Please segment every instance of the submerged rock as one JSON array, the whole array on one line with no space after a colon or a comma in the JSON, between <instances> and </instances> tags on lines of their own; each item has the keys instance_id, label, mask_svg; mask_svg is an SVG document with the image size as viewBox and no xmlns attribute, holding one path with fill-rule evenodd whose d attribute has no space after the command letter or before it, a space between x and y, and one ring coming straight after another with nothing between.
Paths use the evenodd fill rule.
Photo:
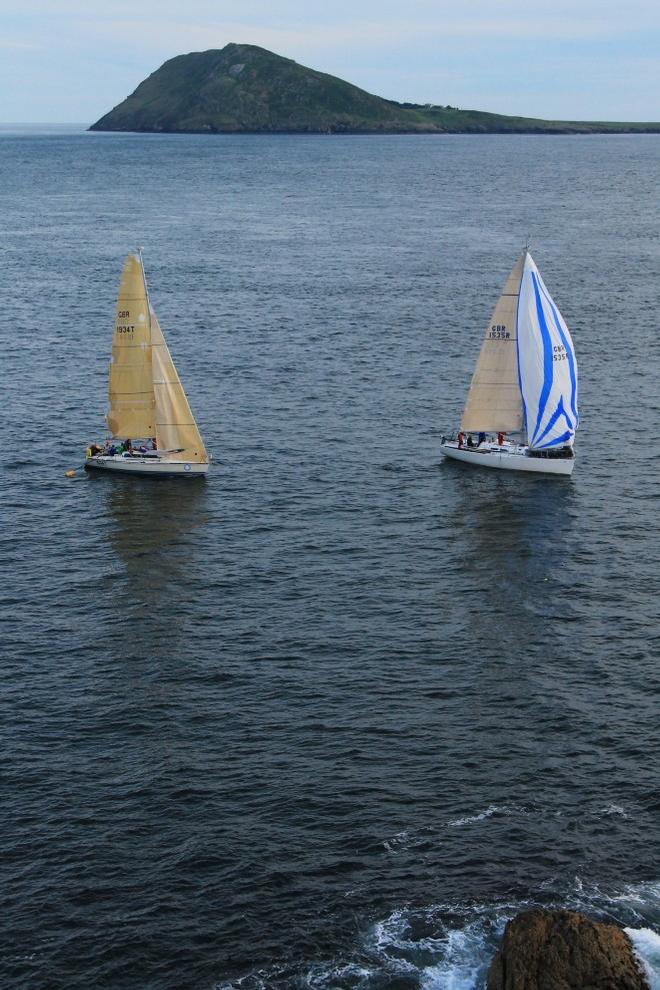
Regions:
<instances>
[{"instance_id":1,"label":"submerged rock","mask_svg":"<svg viewBox=\"0 0 660 990\"><path fill-rule=\"evenodd\" d=\"M634 955L631 942L623 930L615 925L595 921L577 912L564 910L556 911L533 909L520 914L507 924L502 943L490 966L487 985L488 990L649 990L649 985Z\"/></svg>"}]
</instances>

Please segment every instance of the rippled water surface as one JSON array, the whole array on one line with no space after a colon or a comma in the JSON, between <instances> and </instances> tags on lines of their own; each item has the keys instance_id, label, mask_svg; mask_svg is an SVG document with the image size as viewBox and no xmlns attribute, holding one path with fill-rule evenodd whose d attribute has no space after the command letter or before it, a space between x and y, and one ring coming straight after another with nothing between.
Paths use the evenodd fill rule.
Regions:
<instances>
[{"instance_id":1,"label":"rippled water surface","mask_svg":"<svg viewBox=\"0 0 660 990\"><path fill-rule=\"evenodd\" d=\"M183 137L4 132L0 137L0 203L3 218L2 427L2 835L4 879L0 888L1 985L22 990L294 990L470 990L483 987L485 968L506 919L529 903L574 905L627 926L660 981L659 757L658 396L660 138L654 137ZM571 328L580 361L582 424L573 479L508 476L441 462L440 437L456 425L489 311L528 234L541 272ZM114 301L124 255L142 244L151 295L215 464L206 483L89 477L80 469L85 444L102 436Z\"/></svg>"}]
</instances>

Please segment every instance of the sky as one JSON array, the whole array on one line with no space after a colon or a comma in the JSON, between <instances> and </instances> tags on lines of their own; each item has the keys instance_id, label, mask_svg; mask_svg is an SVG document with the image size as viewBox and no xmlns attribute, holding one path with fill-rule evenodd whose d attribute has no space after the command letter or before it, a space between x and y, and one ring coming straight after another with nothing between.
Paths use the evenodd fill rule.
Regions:
<instances>
[{"instance_id":1,"label":"sky","mask_svg":"<svg viewBox=\"0 0 660 990\"><path fill-rule=\"evenodd\" d=\"M230 42L254 44L339 77L385 98L552 119L660 121L660 3L656 0L515 0L328 0L175 0L0 0L0 122L93 122L128 96L145 77L174 55L224 46Z\"/></svg>"}]
</instances>

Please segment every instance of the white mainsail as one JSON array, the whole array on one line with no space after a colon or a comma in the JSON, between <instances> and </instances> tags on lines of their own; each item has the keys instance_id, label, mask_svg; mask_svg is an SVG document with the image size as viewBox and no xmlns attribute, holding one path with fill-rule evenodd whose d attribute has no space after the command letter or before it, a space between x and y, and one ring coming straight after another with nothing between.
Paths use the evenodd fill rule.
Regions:
<instances>
[{"instance_id":1,"label":"white mainsail","mask_svg":"<svg viewBox=\"0 0 660 990\"><path fill-rule=\"evenodd\" d=\"M519 290L524 260L524 253L518 260L508 278L488 324L470 387L461 422L461 431L519 432L523 425L523 413L518 374L516 318Z\"/></svg>"},{"instance_id":2,"label":"white mainsail","mask_svg":"<svg viewBox=\"0 0 660 990\"><path fill-rule=\"evenodd\" d=\"M517 351L520 385L529 447L533 449L545 449L572 444L579 421L577 405L577 364L572 340L565 322L548 291L530 254L526 251L520 286L517 319Z\"/></svg>"}]
</instances>

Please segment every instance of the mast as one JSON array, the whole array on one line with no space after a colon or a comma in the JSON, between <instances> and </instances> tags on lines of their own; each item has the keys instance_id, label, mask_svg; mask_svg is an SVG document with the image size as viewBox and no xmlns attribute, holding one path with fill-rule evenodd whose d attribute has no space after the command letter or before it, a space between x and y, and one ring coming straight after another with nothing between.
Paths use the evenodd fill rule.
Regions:
<instances>
[{"instance_id":1,"label":"mast","mask_svg":"<svg viewBox=\"0 0 660 990\"><path fill-rule=\"evenodd\" d=\"M522 408L523 413L521 431L521 443L526 446L530 445L527 430L527 420L523 394L520 379L519 344L518 343L519 337L518 324L520 300L520 286L515 316L516 320L516 336L517 340L516 349L516 358L518 367L519 385L521 394ZM526 262L528 256L531 257L530 250L530 235L527 234L522 254L523 256L523 272L521 272L521 283Z\"/></svg>"}]
</instances>

